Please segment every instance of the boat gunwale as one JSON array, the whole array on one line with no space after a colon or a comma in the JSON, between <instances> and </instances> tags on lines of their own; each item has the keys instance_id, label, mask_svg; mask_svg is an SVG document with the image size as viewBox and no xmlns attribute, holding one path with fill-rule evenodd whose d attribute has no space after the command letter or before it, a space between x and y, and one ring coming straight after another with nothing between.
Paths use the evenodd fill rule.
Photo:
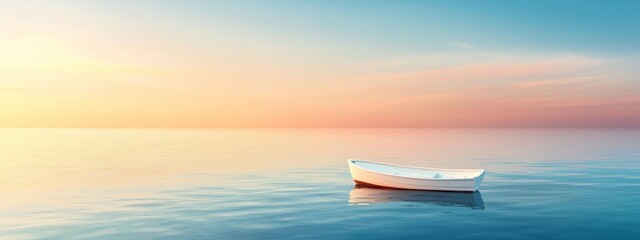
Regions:
<instances>
[{"instance_id":1,"label":"boat gunwale","mask_svg":"<svg viewBox=\"0 0 640 240\"><path fill-rule=\"evenodd\" d=\"M408 166L402 165L383 163L373 161L353 159L347 159L348 163L359 168L363 170L380 174L388 176L409 179L431 180L438 181L474 181L485 173L485 169L447 169L429 168ZM479 174L471 178L451 178L447 179L439 178L410 177L398 175L395 175L370 169L365 168L356 164L355 161L364 162L382 165L415 169L426 170L434 170L457 171L479 171Z\"/></svg>"}]
</instances>

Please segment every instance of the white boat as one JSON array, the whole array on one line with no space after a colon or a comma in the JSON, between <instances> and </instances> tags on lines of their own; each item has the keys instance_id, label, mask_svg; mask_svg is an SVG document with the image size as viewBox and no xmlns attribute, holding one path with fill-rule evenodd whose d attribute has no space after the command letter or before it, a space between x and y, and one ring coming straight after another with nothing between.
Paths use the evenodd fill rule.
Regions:
<instances>
[{"instance_id":1,"label":"white boat","mask_svg":"<svg viewBox=\"0 0 640 240\"><path fill-rule=\"evenodd\" d=\"M428 168L405 166L390 164L361 160L349 159L348 162L351 175L357 185L386 188L408 189L415 190L450 191L459 191L472 192L478 190L482 182L485 172L483 169L444 169Z\"/></svg>"}]
</instances>

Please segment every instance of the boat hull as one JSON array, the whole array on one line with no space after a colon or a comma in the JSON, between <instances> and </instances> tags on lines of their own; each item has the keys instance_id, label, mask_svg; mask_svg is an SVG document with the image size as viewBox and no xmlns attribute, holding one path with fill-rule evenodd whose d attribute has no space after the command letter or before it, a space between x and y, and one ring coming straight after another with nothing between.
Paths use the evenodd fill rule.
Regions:
<instances>
[{"instance_id":1,"label":"boat hull","mask_svg":"<svg viewBox=\"0 0 640 240\"><path fill-rule=\"evenodd\" d=\"M382 188L390 188L416 190L443 191L453 191L472 192L478 190L482 182L484 175L484 171L476 177L461 179L427 179L398 176L372 171L358 166L354 164L353 160L349 160L349 166L352 177L356 184L366 186Z\"/></svg>"}]
</instances>

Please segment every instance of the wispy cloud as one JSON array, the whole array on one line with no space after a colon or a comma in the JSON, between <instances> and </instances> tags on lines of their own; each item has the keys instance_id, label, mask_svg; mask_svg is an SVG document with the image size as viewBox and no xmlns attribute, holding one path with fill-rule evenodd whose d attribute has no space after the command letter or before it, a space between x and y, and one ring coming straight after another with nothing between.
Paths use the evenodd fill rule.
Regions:
<instances>
[{"instance_id":1,"label":"wispy cloud","mask_svg":"<svg viewBox=\"0 0 640 240\"><path fill-rule=\"evenodd\" d=\"M441 68L417 71L386 73L374 75L364 76L359 78L373 80L412 80L435 81L478 80L517 79L523 77L546 77L550 75L575 71L597 66L603 63L602 59L578 55L564 55L562 56L536 60L520 61L493 61L488 58L486 62L476 63L471 63Z\"/></svg>"},{"instance_id":2,"label":"wispy cloud","mask_svg":"<svg viewBox=\"0 0 640 240\"><path fill-rule=\"evenodd\" d=\"M552 87L566 85L570 85L600 79L604 78L604 75L593 75L591 76L582 76L563 78L543 80L525 81L516 83L512 85L515 88L531 88Z\"/></svg>"},{"instance_id":3,"label":"wispy cloud","mask_svg":"<svg viewBox=\"0 0 640 240\"><path fill-rule=\"evenodd\" d=\"M458 41L448 41L450 42L446 42L446 44L457 48L466 49L471 49L475 47L471 44L466 42Z\"/></svg>"}]
</instances>

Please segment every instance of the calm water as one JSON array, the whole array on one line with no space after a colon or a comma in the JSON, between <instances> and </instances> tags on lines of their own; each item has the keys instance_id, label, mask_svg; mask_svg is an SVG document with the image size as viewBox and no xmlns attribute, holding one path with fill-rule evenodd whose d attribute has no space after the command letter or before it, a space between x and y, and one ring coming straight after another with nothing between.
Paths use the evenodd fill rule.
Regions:
<instances>
[{"instance_id":1,"label":"calm water","mask_svg":"<svg viewBox=\"0 0 640 240\"><path fill-rule=\"evenodd\" d=\"M311 238L334 239L386 239L404 237L445 239L640 239L640 130L621 129L601 130L550 129L546 130L395 129L207 130L58 129L0 129L0 239L300 239ZM354 187L346 165L346 158L368 159L401 164L453 168L485 168L488 172L481 190L473 194L384 190Z\"/></svg>"}]
</instances>

